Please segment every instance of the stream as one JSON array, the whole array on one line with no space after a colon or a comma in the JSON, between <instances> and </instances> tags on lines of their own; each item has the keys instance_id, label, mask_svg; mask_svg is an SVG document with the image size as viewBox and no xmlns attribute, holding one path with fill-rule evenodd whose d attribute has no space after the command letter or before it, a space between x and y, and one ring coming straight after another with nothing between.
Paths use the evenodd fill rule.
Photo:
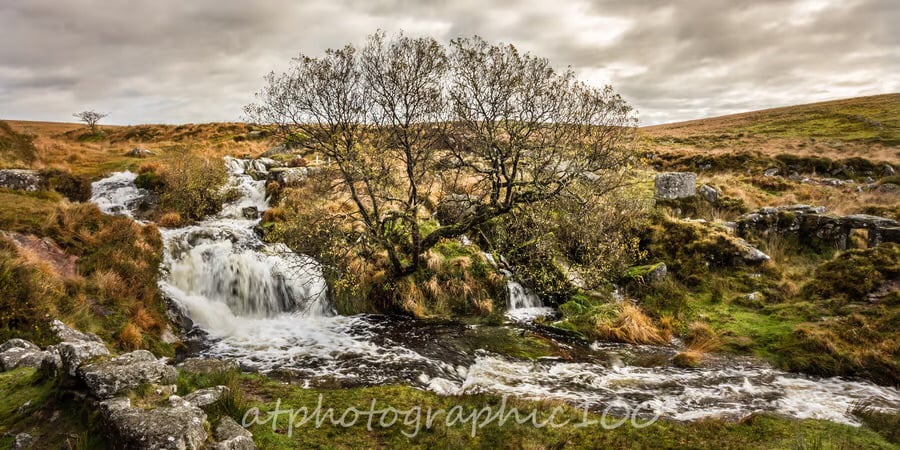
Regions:
<instances>
[{"instance_id":1,"label":"stream","mask_svg":"<svg viewBox=\"0 0 900 450\"><path fill-rule=\"evenodd\" d=\"M706 368L677 368L670 363L675 347L580 342L557 335L531 323L534 317L554 313L507 272L509 294L507 321L503 326L471 325L453 321L426 321L400 317L369 315L339 316L331 305L319 264L311 258L290 252L284 245L263 243L253 230L259 219L244 218L244 208L255 207L260 213L267 208L264 180L254 180L247 171L266 171L258 161L226 158L231 187L242 193L238 200L225 206L220 214L196 225L161 230L165 255L158 285L203 334L202 344L195 355L238 360L244 370L287 374L309 386L343 387L401 383L447 395L487 393L530 399L556 399L596 411L625 411L643 404L642 409L673 420L693 420L710 417L740 418L755 412L775 412L797 418L814 418L859 425L847 410L856 401L868 401L883 409L900 410L900 392L894 388L839 378L818 378L776 370L758 361L724 356ZM92 200L106 213L132 216L133 207L146 193L134 186L135 173L119 172L94 183ZM497 349L497 341L535 335L553 349L554 356L534 359L512 357Z\"/></svg>"}]
</instances>

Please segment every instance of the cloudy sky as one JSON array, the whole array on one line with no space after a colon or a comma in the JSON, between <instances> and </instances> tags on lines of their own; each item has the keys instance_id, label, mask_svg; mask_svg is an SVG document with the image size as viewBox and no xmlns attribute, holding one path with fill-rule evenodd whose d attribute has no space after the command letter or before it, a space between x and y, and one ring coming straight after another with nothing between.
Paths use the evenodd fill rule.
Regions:
<instances>
[{"instance_id":1,"label":"cloudy sky","mask_svg":"<svg viewBox=\"0 0 900 450\"><path fill-rule=\"evenodd\" d=\"M72 112L91 108L110 113L107 123L174 123L240 120L242 107L261 86L264 73L283 70L297 53L320 54L325 48L360 42L378 28L415 35L428 34L444 41L476 33L492 41L505 41L549 59L559 67L571 65L583 78L597 84L610 84L639 110L642 124L655 124L821 100L900 91L900 1L894 0L583 0L302 0L145 0L0 0L0 119L70 121Z\"/></svg>"}]
</instances>

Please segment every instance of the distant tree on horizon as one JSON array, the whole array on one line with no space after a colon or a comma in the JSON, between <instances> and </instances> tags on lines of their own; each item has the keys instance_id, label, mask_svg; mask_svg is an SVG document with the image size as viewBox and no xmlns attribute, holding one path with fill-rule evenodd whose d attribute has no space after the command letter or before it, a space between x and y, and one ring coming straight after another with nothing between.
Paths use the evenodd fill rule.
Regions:
<instances>
[{"instance_id":1,"label":"distant tree on horizon","mask_svg":"<svg viewBox=\"0 0 900 450\"><path fill-rule=\"evenodd\" d=\"M72 115L77 118L81 121L87 124L90 128L92 133L96 133L96 126L99 121L109 115L105 113L100 113L93 110L86 110L86 111L75 113Z\"/></svg>"}]
</instances>

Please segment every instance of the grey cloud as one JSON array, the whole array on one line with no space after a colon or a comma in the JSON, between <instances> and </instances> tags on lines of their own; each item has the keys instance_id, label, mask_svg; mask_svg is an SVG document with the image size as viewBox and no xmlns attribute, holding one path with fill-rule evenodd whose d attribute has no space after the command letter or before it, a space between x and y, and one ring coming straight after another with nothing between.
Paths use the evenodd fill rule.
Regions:
<instances>
[{"instance_id":1,"label":"grey cloud","mask_svg":"<svg viewBox=\"0 0 900 450\"><path fill-rule=\"evenodd\" d=\"M241 106L251 100L265 72L282 70L297 53L320 54L325 48L360 42L375 29L432 35L443 41L476 33L490 40L504 41L549 58L558 66L571 66L593 82L611 84L640 110L643 124L682 120L772 106L900 90L900 36L894 24L900 22L900 3L892 0L742 0L731 2L704 0L690 2L598 0L444 0L427 2L408 0L273 0L256 2L229 0L157 1L33 0L0 2L0 117L67 121L72 111L91 107L111 112L111 123L163 122L172 123L239 119Z\"/></svg>"}]
</instances>

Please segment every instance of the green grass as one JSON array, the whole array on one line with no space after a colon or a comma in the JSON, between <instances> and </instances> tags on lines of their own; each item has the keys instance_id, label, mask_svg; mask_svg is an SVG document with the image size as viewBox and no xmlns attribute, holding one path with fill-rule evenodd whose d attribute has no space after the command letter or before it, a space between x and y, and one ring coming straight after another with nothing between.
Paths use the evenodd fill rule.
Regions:
<instances>
[{"instance_id":1,"label":"green grass","mask_svg":"<svg viewBox=\"0 0 900 450\"><path fill-rule=\"evenodd\" d=\"M529 423L518 425L511 420L502 427L495 421L472 436L471 422L448 425L440 415L429 430L425 425L428 410L460 408L464 417L487 406L499 410L502 401L500 397L487 395L440 396L409 387L385 386L335 390L306 389L257 376L245 375L240 378L249 407L259 408L261 421L280 404L280 410L307 408L311 412L315 410L321 395L322 415L331 407L337 419L349 408L368 412L374 400L376 411L389 406L401 412L395 424L389 427L380 426L381 416L376 413L370 430L363 415L350 427L335 426L328 419L317 429L314 419L304 425L297 425L291 432L287 415L282 414L276 423L256 424L251 429L257 442L262 449L299 448L649 448L891 448L890 444L873 431L865 428L855 428L824 421L787 419L771 415L756 415L740 421L707 420L685 423L659 421L641 430L627 425L607 431L597 424L578 427L572 424L585 423L583 412L561 403L506 399L506 412L514 407L526 414L535 408L539 422L548 419L555 407L560 407L554 418L555 423L570 422L567 426L538 428ZM417 416L414 408L419 408L419 432L413 436ZM586 421L600 420L599 415L589 414ZM240 422L244 417L234 417ZM385 421L390 422L390 413Z\"/></svg>"},{"instance_id":2,"label":"green grass","mask_svg":"<svg viewBox=\"0 0 900 450\"><path fill-rule=\"evenodd\" d=\"M0 210L0 230L28 233L38 233L49 216L55 209L62 196L54 192L46 191L26 192L0 188L0 205L4 205Z\"/></svg>"},{"instance_id":3,"label":"green grass","mask_svg":"<svg viewBox=\"0 0 900 450\"><path fill-rule=\"evenodd\" d=\"M900 145L900 93L873 96L785 107L647 128L645 134L651 142L664 141L670 144L714 147L718 144L750 137L769 139L774 138L824 139L834 141L878 143L887 146ZM676 136L672 136L667 130L677 131Z\"/></svg>"},{"instance_id":4,"label":"green grass","mask_svg":"<svg viewBox=\"0 0 900 450\"><path fill-rule=\"evenodd\" d=\"M56 386L55 380L41 378L34 369L22 369L0 373L0 448L11 448L16 434L24 432L31 434L36 440L32 448L107 448L108 444L95 427L95 414L84 400L76 397Z\"/></svg>"},{"instance_id":5,"label":"green grass","mask_svg":"<svg viewBox=\"0 0 900 450\"><path fill-rule=\"evenodd\" d=\"M234 391L219 408L210 412L211 423L215 424L219 417L229 415L239 422L255 417L251 411L259 411L260 420L266 419L269 411L307 408L312 414L321 399L323 424L316 428L314 419L304 425L297 424L291 433L287 413L282 413L278 420L250 426L255 440L261 449L302 448L708 448L894 448L884 438L866 427L856 428L820 420L796 420L770 415L755 415L739 421L707 420L692 422L673 422L662 420L640 429L625 425L608 431L595 422L601 418L558 402L537 402L509 399L505 403L505 412L515 408L525 416L535 409L538 422L549 420L557 407L553 422L564 426L537 428L530 422L518 425L511 419L501 427L496 419L473 435L471 421L448 424L445 416L434 415L437 410L451 411L456 406L464 417L489 406L497 412L504 403L502 398L490 395L441 396L406 386L386 386L343 389L308 389L257 375L228 372L203 375L180 373L177 390L181 395L199 388L226 384ZM105 448L102 429L88 406L51 380L41 379L32 368L0 373L0 447L11 447L16 433L27 432L38 438L36 448ZM352 427L335 426L325 414L330 407L338 419L349 408L367 412L389 407L401 412L392 426L380 426L381 415L376 413L370 430L367 426L367 416L361 416ZM426 422L429 408L436 418L428 428ZM412 437L417 421L420 431ZM389 413L384 423L392 421ZM608 418L608 424L619 418Z\"/></svg>"}]
</instances>

